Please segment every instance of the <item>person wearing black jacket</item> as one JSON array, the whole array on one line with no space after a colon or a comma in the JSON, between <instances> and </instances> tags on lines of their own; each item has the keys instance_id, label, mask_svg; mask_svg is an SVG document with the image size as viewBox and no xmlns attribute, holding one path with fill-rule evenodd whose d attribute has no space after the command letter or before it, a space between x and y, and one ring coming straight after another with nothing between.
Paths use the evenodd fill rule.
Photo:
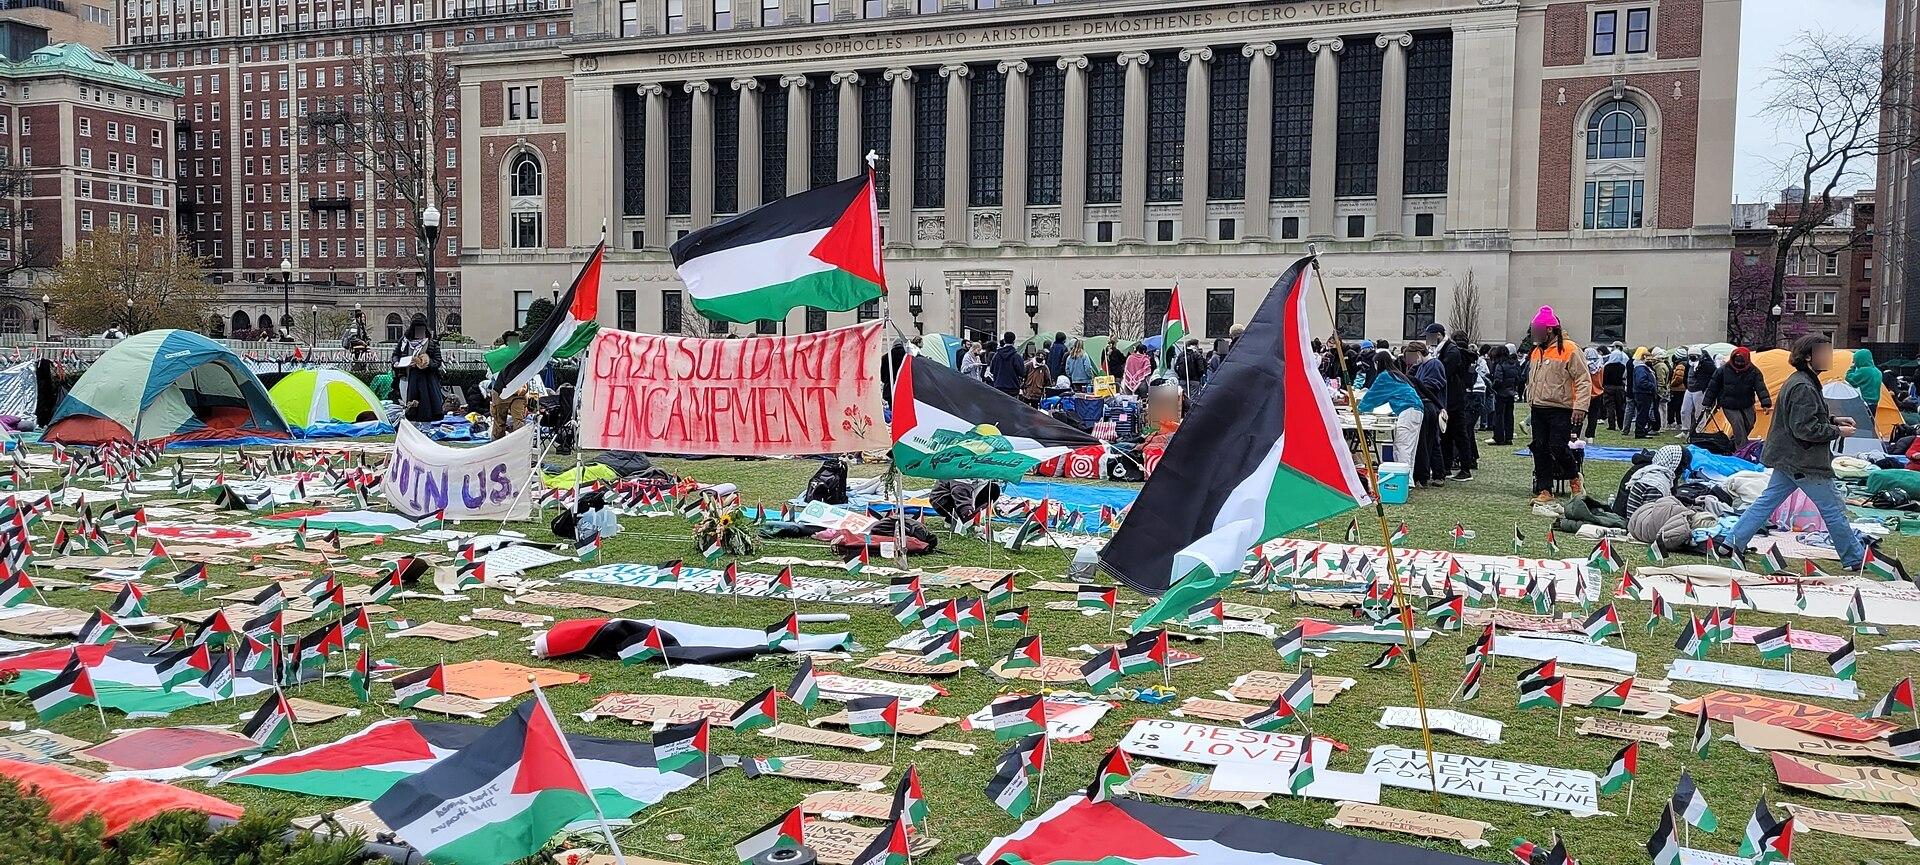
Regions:
<instances>
[{"instance_id":1,"label":"person wearing black jacket","mask_svg":"<svg viewBox=\"0 0 1920 865\"><path fill-rule=\"evenodd\" d=\"M1011 330L1003 334L1000 347L995 351L989 363L990 381L995 388L1017 399L1025 377L1025 365L1020 351L1015 344L1016 336Z\"/></svg>"},{"instance_id":2,"label":"person wearing black jacket","mask_svg":"<svg viewBox=\"0 0 1920 865\"><path fill-rule=\"evenodd\" d=\"M1763 376L1751 361L1750 350L1745 347L1738 347L1733 351L1726 364L1717 368L1705 391L1705 411L1710 413L1716 405L1725 417L1730 428L1729 435L1733 446L1736 450L1746 444L1756 420L1755 404L1770 411L1774 407Z\"/></svg>"},{"instance_id":3,"label":"person wearing black jacket","mask_svg":"<svg viewBox=\"0 0 1920 865\"><path fill-rule=\"evenodd\" d=\"M1471 361L1464 350L1450 338L1445 326L1433 322L1422 333L1445 375L1444 405L1448 418L1446 430L1440 434L1438 451L1434 465L1438 475L1444 477L1459 466L1460 473L1456 480L1471 480L1471 467L1467 465L1471 452L1472 423L1463 421L1467 416L1466 401L1473 377Z\"/></svg>"},{"instance_id":4,"label":"person wearing black jacket","mask_svg":"<svg viewBox=\"0 0 1920 865\"><path fill-rule=\"evenodd\" d=\"M1604 358L1601 373L1602 392L1605 400L1605 421L1608 429L1624 433L1628 431L1627 416L1629 363L1623 351L1616 347Z\"/></svg>"},{"instance_id":5,"label":"person wearing black jacket","mask_svg":"<svg viewBox=\"0 0 1920 865\"><path fill-rule=\"evenodd\" d=\"M1493 399L1491 444L1498 446L1512 445L1513 441L1515 401L1524 381L1524 375L1520 364L1503 344L1491 347L1489 376Z\"/></svg>"}]
</instances>

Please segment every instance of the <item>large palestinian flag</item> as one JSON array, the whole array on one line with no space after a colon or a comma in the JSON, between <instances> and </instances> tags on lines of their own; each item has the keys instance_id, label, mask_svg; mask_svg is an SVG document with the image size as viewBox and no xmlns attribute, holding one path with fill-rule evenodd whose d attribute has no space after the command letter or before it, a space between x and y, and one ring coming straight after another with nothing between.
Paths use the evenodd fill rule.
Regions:
<instances>
[{"instance_id":1,"label":"large palestinian flag","mask_svg":"<svg viewBox=\"0 0 1920 865\"><path fill-rule=\"evenodd\" d=\"M877 206L871 172L776 200L735 217L689 233L671 245L670 255L695 309L709 319L740 322L783 318L797 306L844 312L885 293Z\"/></svg>"},{"instance_id":2,"label":"large palestinian flag","mask_svg":"<svg viewBox=\"0 0 1920 865\"><path fill-rule=\"evenodd\" d=\"M558 724L542 699L524 701L513 713L462 750L425 771L404 779L370 805L375 814L426 859L451 865L498 865L532 855L566 824L594 812L594 803Z\"/></svg>"},{"instance_id":3,"label":"large palestinian flag","mask_svg":"<svg viewBox=\"0 0 1920 865\"><path fill-rule=\"evenodd\" d=\"M4 685L5 690L24 693L56 677L76 653L87 669L101 707L128 713L164 713L234 697L247 697L273 689L266 671L240 672L232 677L232 693L213 690L200 683L199 677L177 683L169 690L165 685L168 672L160 668L169 655L150 656L147 646L117 642L40 650L0 660L0 672L18 672L18 677Z\"/></svg>"},{"instance_id":4,"label":"large palestinian flag","mask_svg":"<svg viewBox=\"0 0 1920 865\"><path fill-rule=\"evenodd\" d=\"M385 720L340 740L282 756L267 758L221 776L216 783L235 783L310 795L365 800L379 799L403 779L425 771L489 733L488 727L402 718ZM652 749L648 742L568 734L566 738L582 776L609 817L626 817L701 779L700 766L662 773L655 766Z\"/></svg>"},{"instance_id":5,"label":"large palestinian flag","mask_svg":"<svg viewBox=\"0 0 1920 865\"><path fill-rule=\"evenodd\" d=\"M1205 397L1181 425L1120 529L1099 555L1104 569L1128 586L1162 599L1134 623L1138 629L1183 613L1227 586L1254 545L1370 502L1335 419L1330 397L1311 354L1307 300L1313 277L1313 258L1302 258L1283 273L1208 386Z\"/></svg>"},{"instance_id":6,"label":"large palestinian flag","mask_svg":"<svg viewBox=\"0 0 1920 865\"><path fill-rule=\"evenodd\" d=\"M560 658L581 655L606 659L620 659L620 650L636 639L645 637L649 628L657 630L668 660L673 663L717 664L750 659L761 654L779 652L820 652L844 650L854 645L850 633L806 634L770 647L763 629L705 626L673 621L593 618L564 621L534 639L534 656L542 658Z\"/></svg>"},{"instance_id":7,"label":"large palestinian flag","mask_svg":"<svg viewBox=\"0 0 1920 865\"><path fill-rule=\"evenodd\" d=\"M980 862L1012 865L1125 865L1131 863L1210 865L1359 865L1389 862L1399 865L1466 865L1476 861L1452 854L1245 815L1207 812L1119 797L1095 804L1077 792L1028 822L1010 836L992 840L978 858Z\"/></svg>"},{"instance_id":8,"label":"large palestinian flag","mask_svg":"<svg viewBox=\"0 0 1920 865\"><path fill-rule=\"evenodd\" d=\"M496 393L511 394L523 387L552 360L572 357L587 347L598 329L597 318L601 270L605 247L604 240L595 249L556 307L531 334L524 334L520 351L495 371Z\"/></svg>"},{"instance_id":9,"label":"large palestinian flag","mask_svg":"<svg viewBox=\"0 0 1920 865\"><path fill-rule=\"evenodd\" d=\"M893 461L901 473L918 478L1018 480L1040 463L1096 441L1087 434L1050 417L989 386L935 362L923 362L921 357L908 357L896 379L892 415Z\"/></svg>"}]
</instances>

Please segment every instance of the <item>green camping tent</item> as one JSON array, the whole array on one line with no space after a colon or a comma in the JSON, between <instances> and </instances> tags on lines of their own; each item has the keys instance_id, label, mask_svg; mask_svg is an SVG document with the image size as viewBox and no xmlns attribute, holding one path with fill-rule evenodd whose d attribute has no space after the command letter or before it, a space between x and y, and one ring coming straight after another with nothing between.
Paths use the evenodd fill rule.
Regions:
<instances>
[{"instance_id":1,"label":"green camping tent","mask_svg":"<svg viewBox=\"0 0 1920 865\"><path fill-rule=\"evenodd\" d=\"M161 441L253 437L286 438L292 434L258 377L229 349L194 332L168 329L143 332L127 338L101 355L75 384L58 407L42 440L67 444L97 444L112 441Z\"/></svg>"},{"instance_id":2,"label":"green camping tent","mask_svg":"<svg viewBox=\"0 0 1920 865\"><path fill-rule=\"evenodd\" d=\"M270 389L269 395L285 420L292 426L303 428L330 422L349 423L357 421L365 413L371 412L376 420L383 416L380 401L367 386L354 376L336 369L298 369L286 375Z\"/></svg>"}]
</instances>

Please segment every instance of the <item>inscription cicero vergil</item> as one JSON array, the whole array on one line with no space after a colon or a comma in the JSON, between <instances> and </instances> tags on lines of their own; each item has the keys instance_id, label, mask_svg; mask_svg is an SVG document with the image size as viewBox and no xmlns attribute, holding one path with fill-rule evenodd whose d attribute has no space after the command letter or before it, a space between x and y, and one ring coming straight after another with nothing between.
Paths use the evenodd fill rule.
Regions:
<instances>
[{"instance_id":1,"label":"inscription cicero vergil","mask_svg":"<svg viewBox=\"0 0 1920 865\"><path fill-rule=\"evenodd\" d=\"M658 52L654 61L658 66L860 56L876 53L1009 45L1026 46L1044 42L1066 42L1175 31L1193 31L1346 18L1383 13L1384 0L1325 0L1321 2L1307 2L1255 5L1243 8L1049 22L1018 23L986 28L853 36L758 45L732 45Z\"/></svg>"}]
</instances>

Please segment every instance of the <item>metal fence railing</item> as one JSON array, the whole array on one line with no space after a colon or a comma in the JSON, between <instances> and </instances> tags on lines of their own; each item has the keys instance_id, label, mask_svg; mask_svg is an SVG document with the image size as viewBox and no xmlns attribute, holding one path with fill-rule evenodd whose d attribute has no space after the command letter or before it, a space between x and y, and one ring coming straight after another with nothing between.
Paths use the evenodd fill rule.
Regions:
<instances>
[{"instance_id":1,"label":"metal fence railing","mask_svg":"<svg viewBox=\"0 0 1920 865\"><path fill-rule=\"evenodd\" d=\"M374 368L385 366L393 351L392 344L375 344L358 351L348 349L337 340L324 340L316 344L270 341L215 339L243 359L257 372L287 371L305 366L324 366ZM22 334L0 334L0 358L10 364L47 358L66 364L90 364L122 340L94 337L75 337L49 341ZM485 347L443 345L441 351L443 367L453 370L485 370Z\"/></svg>"}]
</instances>

